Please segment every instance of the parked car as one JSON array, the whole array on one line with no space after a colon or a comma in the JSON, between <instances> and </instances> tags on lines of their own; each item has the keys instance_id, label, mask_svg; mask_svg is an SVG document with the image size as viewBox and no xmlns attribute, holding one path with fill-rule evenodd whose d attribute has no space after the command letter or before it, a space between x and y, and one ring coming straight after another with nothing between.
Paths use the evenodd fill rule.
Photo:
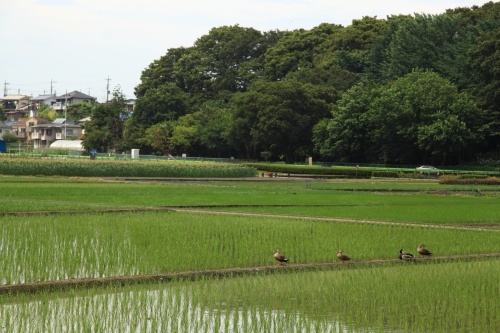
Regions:
<instances>
[{"instance_id":1,"label":"parked car","mask_svg":"<svg viewBox=\"0 0 500 333\"><path fill-rule=\"evenodd\" d=\"M426 165L422 165L422 166L416 168L416 170L422 174L435 174L439 175L440 171L441 170L433 166Z\"/></svg>"}]
</instances>

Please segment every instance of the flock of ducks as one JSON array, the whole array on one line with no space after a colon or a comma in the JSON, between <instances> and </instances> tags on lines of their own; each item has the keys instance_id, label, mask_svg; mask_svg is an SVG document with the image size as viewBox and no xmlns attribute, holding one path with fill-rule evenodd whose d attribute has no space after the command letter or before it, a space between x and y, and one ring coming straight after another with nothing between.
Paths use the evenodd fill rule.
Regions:
<instances>
[{"instance_id":1,"label":"flock of ducks","mask_svg":"<svg viewBox=\"0 0 500 333\"><path fill-rule=\"evenodd\" d=\"M429 250L426 249L424 244L420 244L417 250L417 251L421 256L428 257L432 254ZM405 253L401 248L398 258L401 260L410 260L414 258L414 256L410 253Z\"/></svg>"},{"instance_id":2,"label":"flock of ducks","mask_svg":"<svg viewBox=\"0 0 500 333\"><path fill-rule=\"evenodd\" d=\"M289 262L289 260L286 256L282 255L278 249L274 251L274 258L277 262L278 260L278 265ZM417 251L421 256L428 257L432 254L429 250L426 249L424 244L420 244L417 250ZM401 248L398 258L401 260L406 260L408 261L413 259L414 255L410 253L405 253ZM341 261L339 262L343 263L352 259L341 251L343 250L339 250L337 253L337 258Z\"/></svg>"}]
</instances>

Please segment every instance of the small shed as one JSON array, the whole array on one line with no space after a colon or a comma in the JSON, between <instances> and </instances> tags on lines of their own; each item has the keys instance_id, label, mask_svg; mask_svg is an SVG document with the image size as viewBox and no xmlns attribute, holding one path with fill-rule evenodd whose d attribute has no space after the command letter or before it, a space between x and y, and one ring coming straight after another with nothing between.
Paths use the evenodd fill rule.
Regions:
<instances>
[{"instance_id":1,"label":"small shed","mask_svg":"<svg viewBox=\"0 0 500 333\"><path fill-rule=\"evenodd\" d=\"M6 146L7 146L5 141L4 140L0 140L0 153L5 153L6 151Z\"/></svg>"},{"instance_id":2,"label":"small shed","mask_svg":"<svg viewBox=\"0 0 500 333\"><path fill-rule=\"evenodd\" d=\"M84 151L85 150L82 144L82 140L55 140L50 146L50 148L57 148L73 150Z\"/></svg>"}]
</instances>

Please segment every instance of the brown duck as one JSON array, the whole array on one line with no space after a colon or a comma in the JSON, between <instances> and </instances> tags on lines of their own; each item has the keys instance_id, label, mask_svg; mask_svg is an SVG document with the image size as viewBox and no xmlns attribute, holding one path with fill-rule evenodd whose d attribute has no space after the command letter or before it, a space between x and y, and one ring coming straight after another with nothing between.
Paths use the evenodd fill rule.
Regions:
<instances>
[{"instance_id":1,"label":"brown duck","mask_svg":"<svg viewBox=\"0 0 500 333\"><path fill-rule=\"evenodd\" d=\"M282 263L287 262L289 262L289 259L285 256L279 253L279 252L278 248L274 253L274 259L278 261L278 265L282 265Z\"/></svg>"},{"instance_id":2,"label":"brown duck","mask_svg":"<svg viewBox=\"0 0 500 333\"><path fill-rule=\"evenodd\" d=\"M339 250L337 254L337 258L343 263L346 261L350 260L351 258L348 256L344 254L343 254L342 250Z\"/></svg>"},{"instance_id":3,"label":"brown duck","mask_svg":"<svg viewBox=\"0 0 500 333\"><path fill-rule=\"evenodd\" d=\"M399 253L400 253L398 257L401 260L409 260L413 259L414 256L412 254L408 253L404 253L402 249L401 249Z\"/></svg>"},{"instance_id":4,"label":"brown duck","mask_svg":"<svg viewBox=\"0 0 500 333\"><path fill-rule=\"evenodd\" d=\"M420 244L417 250L419 254L423 256L427 256L427 257L431 255L432 253L426 249L424 244Z\"/></svg>"}]
</instances>

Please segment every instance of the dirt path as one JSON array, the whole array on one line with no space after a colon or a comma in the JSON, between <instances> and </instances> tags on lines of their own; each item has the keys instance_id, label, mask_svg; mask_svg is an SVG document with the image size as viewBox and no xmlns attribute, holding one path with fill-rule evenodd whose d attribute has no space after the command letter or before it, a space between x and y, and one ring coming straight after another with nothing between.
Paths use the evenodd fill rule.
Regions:
<instances>
[{"instance_id":1,"label":"dirt path","mask_svg":"<svg viewBox=\"0 0 500 333\"><path fill-rule=\"evenodd\" d=\"M297 219L326 221L355 223L400 226L443 229L465 230L484 231L500 231L500 225L482 226L484 225L479 226L469 225L465 226L455 225L445 225L422 223L396 222L392 221L371 220L363 219L338 218L330 217L301 216L299 215L275 214L244 212L232 212L211 210L207 210L192 208L182 208L170 207L170 210L181 212L228 215L247 216L254 216L267 217L280 218Z\"/></svg>"},{"instance_id":2,"label":"dirt path","mask_svg":"<svg viewBox=\"0 0 500 333\"><path fill-rule=\"evenodd\" d=\"M500 258L500 253L490 253L486 254L478 254L443 256L437 256L429 258L415 258L409 262L396 259L387 259L358 261L354 261L343 264L338 262L299 264L293 264L278 266L238 267L234 268L166 273L108 277L102 278L85 278L10 285L0 285L0 294L33 293L63 291L74 289L113 286L123 286L129 284L152 283L165 283L178 280L193 281L203 278L223 278L247 275L257 275L268 274L279 271L298 272L314 271L324 269L348 269L364 267L404 265L421 264L435 264L447 262L460 261L480 260Z\"/></svg>"},{"instance_id":3,"label":"dirt path","mask_svg":"<svg viewBox=\"0 0 500 333\"><path fill-rule=\"evenodd\" d=\"M132 207L105 209L85 210L73 210L31 211L0 212L0 216L40 215L61 214L108 213L140 212L149 211L169 211L193 213L214 214L244 216L254 216L280 218L327 221L368 224L415 227L443 229L486 231L500 231L500 224L482 225L449 225L422 223L401 222L377 220L342 218L314 216L307 216L283 214L260 213L246 212L234 212L215 210L217 208L253 207L249 205L209 205L207 206L168 206ZM291 205L267 205L270 207L288 207ZM332 206L337 205L316 205L317 207ZM308 207L315 206L315 205L307 205ZM209 210L205 208L214 208ZM263 205L258 206L263 208ZM296 206L301 208L301 205Z\"/></svg>"}]
</instances>

